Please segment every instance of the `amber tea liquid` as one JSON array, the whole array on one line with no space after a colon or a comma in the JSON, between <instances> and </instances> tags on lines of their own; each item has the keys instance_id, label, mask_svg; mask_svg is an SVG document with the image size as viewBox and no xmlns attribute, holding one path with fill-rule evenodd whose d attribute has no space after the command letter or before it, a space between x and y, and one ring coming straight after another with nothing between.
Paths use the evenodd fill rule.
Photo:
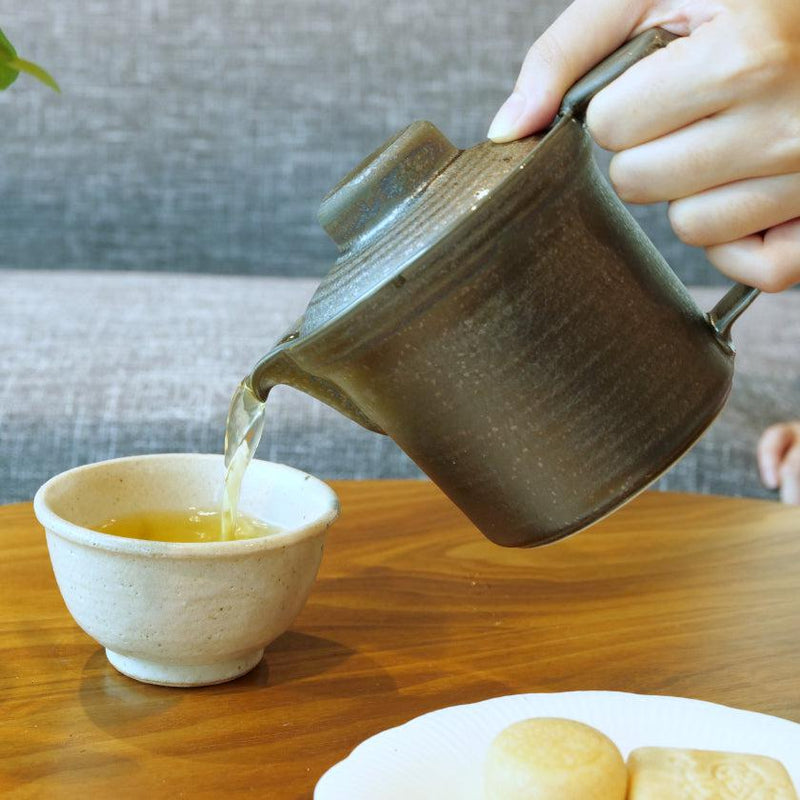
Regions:
<instances>
[{"instance_id":1,"label":"amber tea liquid","mask_svg":"<svg viewBox=\"0 0 800 800\"><path fill-rule=\"evenodd\" d=\"M191 508L187 510L141 512L112 518L96 526L97 531L122 537L153 541L181 542L190 543L219 542L222 538L222 516L219 510L204 510ZM239 514L237 518L237 526L231 537L237 539L247 539L265 536L278 532L279 528L247 516Z\"/></svg>"},{"instance_id":2,"label":"amber tea liquid","mask_svg":"<svg viewBox=\"0 0 800 800\"><path fill-rule=\"evenodd\" d=\"M264 536L277 532L279 528L239 513L238 507L243 477L259 443L263 431L265 403L258 399L245 381L240 384L232 398L226 423L225 442L225 461L226 471L220 508L216 510L191 508L186 510L138 512L109 519L93 527L98 531L122 537L149 540L196 543L247 539Z\"/></svg>"}]
</instances>

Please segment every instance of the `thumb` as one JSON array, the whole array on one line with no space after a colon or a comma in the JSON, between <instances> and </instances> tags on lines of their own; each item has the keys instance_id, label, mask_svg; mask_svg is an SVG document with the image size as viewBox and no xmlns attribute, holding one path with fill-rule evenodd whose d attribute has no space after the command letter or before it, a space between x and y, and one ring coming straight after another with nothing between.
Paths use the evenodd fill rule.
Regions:
<instances>
[{"instance_id":1,"label":"thumb","mask_svg":"<svg viewBox=\"0 0 800 800\"><path fill-rule=\"evenodd\" d=\"M497 113L488 131L488 138L496 142L511 141L546 127L553 119L566 92L577 80L628 39L651 4L648 0L575 0L530 48L525 58L513 92Z\"/></svg>"}]
</instances>

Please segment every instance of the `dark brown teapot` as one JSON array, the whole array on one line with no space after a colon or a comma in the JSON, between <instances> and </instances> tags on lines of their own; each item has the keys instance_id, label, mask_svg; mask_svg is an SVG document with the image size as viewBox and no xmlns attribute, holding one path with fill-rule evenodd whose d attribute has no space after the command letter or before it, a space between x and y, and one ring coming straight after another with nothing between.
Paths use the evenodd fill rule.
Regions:
<instances>
[{"instance_id":1,"label":"dark brown teapot","mask_svg":"<svg viewBox=\"0 0 800 800\"><path fill-rule=\"evenodd\" d=\"M483 143L460 152L429 122L414 123L370 156L325 197L318 218L340 248L340 256L295 327L253 370L250 384L262 398L274 384L285 383L312 394L373 431L389 435L492 541L512 547L550 543L594 523L646 487L687 451L719 413L731 388L734 354L729 335L731 324L758 292L736 285L709 315L700 309L605 181L595 164L582 117L591 97L633 63L673 38L663 31L650 31L633 40L586 76L567 94L558 118L547 132L508 144Z\"/></svg>"}]
</instances>

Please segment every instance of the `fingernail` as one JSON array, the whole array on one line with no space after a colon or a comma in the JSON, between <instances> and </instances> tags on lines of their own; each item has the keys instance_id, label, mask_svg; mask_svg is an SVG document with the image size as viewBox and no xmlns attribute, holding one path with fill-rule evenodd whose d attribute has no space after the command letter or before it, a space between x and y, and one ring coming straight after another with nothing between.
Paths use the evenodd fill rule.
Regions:
<instances>
[{"instance_id":1,"label":"fingernail","mask_svg":"<svg viewBox=\"0 0 800 800\"><path fill-rule=\"evenodd\" d=\"M520 118L526 107L527 102L525 96L518 91L514 91L503 104L496 114L487 133L487 137L492 140L498 142L506 141L513 138L515 124Z\"/></svg>"}]
</instances>

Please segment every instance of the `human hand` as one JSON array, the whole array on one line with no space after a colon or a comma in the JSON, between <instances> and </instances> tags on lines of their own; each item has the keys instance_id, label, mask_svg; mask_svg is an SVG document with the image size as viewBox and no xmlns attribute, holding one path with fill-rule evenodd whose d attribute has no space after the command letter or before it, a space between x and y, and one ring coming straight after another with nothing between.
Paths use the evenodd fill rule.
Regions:
<instances>
[{"instance_id":1,"label":"human hand","mask_svg":"<svg viewBox=\"0 0 800 800\"><path fill-rule=\"evenodd\" d=\"M800 281L800 1L788 0L575 0L528 51L513 93L495 117L487 136L496 141L510 141L546 127L552 120L568 87L630 37L657 25L682 37L635 65L594 98L587 111L587 126L600 146L616 152L609 171L612 182L622 200L637 203L670 202L669 217L677 236L688 244L705 248L708 259L729 278L769 291L780 291Z\"/></svg>"},{"instance_id":2,"label":"human hand","mask_svg":"<svg viewBox=\"0 0 800 800\"><path fill-rule=\"evenodd\" d=\"M762 481L768 489L780 489L780 497L784 503L800 505L800 421L773 425L765 430L760 439L757 447L759 468Z\"/></svg>"}]
</instances>

